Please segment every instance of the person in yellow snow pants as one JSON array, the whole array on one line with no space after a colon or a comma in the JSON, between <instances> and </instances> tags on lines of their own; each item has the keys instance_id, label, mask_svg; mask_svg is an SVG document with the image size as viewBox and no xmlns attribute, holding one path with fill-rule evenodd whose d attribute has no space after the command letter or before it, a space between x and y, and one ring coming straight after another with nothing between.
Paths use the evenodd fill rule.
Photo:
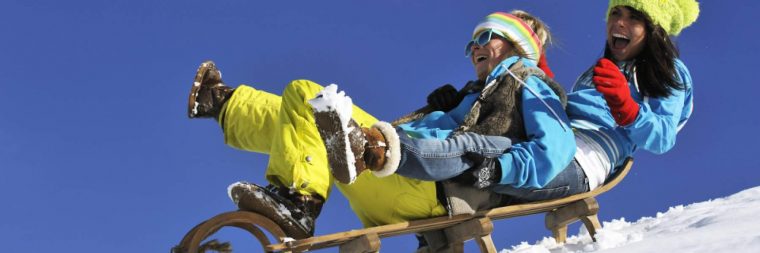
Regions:
<instances>
[{"instance_id":1,"label":"person in yellow snow pants","mask_svg":"<svg viewBox=\"0 0 760 253\"><path fill-rule=\"evenodd\" d=\"M380 178L368 173L362 173L352 185L338 183L332 178L328 165L325 147L315 125L312 109L308 102L324 87L307 80L297 80L288 84L280 96L244 85L233 89L222 84L221 75L212 62L205 62L200 67L190 96L189 113L191 118L216 118L224 134L224 142L233 148L270 155L265 176L271 185L266 189L254 184L241 182L230 187L231 195L241 209L255 211L273 219L291 236L295 238L312 236L314 229L314 223L323 203L329 196L329 190L333 182L349 201L352 209L365 227L375 226L444 215L446 211L436 198L435 182L418 180L395 175ZM352 118L362 126L370 126L379 120L354 105ZM288 212L277 209L279 203L289 208ZM266 198L245 198L258 194Z\"/></svg>"},{"instance_id":2,"label":"person in yellow snow pants","mask_svg":"<svg viewBox=\"0 0 760 253\"><path fill-rule=\"evenodd\" d=\"M330 185L334 184L348 200L352 209L366 227L376 226L444 215L448 212L438 200L435 182L423 181L393 174L383 177L375 176L375 171L367 173L340 174L340 183L329 170L328 155L316 124L313 109L309 102L324 88L314 82L303 80L292 81L279 96L243 85L233 89L222 82L220 72L212 62L205 62L200 66L190 93L188 112L190 118L215 118L223 130L225 142L234 148L271 155L265 174L270 185L265 187L245 182L238 182L229 187L230 196L240 209L255 212L273 220L290 236L297 239L313 236L314 222L329 194ZM514 55L530 55L532 60L538 60L540 50L536 47L544 43L550 35L540 21L524 12L515 12L515 16L503 13L490 14L479 27L488 29L480 29L467 44L466 53L473 64L478 80L484 81L499 63ZM392 142L367 142L372 151L356 154L364 154L356 160L365 160L379 163L388 160L366 158L382 157L383 152L373 152L380 149L392 150ZM351 117L363 129L375 125L377 119L354 105ZM501 17L510 21L489 22L491 16ZM452 108L458 104L437 106L428 101L433 108ZM528 26L537 33L518 33ZM352 179L358 174L352 184L343 184L346 178ZM548 67L539 62L539 66L548 71ZM437 92L450 93L439 88L431 96ZM454 102L445 99L437 102ZM518 20L527 20L531 25Z\"/></svg>"}]
</instances>

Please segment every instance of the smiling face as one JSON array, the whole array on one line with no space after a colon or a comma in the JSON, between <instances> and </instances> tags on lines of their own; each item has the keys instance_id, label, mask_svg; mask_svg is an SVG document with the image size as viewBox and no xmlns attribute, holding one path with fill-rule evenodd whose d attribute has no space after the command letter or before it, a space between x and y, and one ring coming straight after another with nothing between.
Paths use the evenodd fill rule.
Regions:
<instances>
[{"instance_id":1,"label":"smiling face","mask_svg":"<svg viewBox=\"0 0 760 253\"><path fill-rule=\"evenodd\" d=\"M472 54L470 58L474 66L476 74L479 80L485 81L489 73L501 62L505 59L516 54L513 46L505 39L495 34L489 42L482 46L475 43L471 46Z\"/></svg>"},{"instance_id":2,"label":"smiling face","mask_svg":"<svg viewBox=\"0 0 760 253\"><path fill-rule=\"evenodd\" d=\"M610 10L607 23L607 44L615 61L624 61L629 60L637 56L642 50L645 44L646 31L645 27L646 17L639 13L633 13L629 7L621 6L616 6Z\"/></svg>"}]
</instances>

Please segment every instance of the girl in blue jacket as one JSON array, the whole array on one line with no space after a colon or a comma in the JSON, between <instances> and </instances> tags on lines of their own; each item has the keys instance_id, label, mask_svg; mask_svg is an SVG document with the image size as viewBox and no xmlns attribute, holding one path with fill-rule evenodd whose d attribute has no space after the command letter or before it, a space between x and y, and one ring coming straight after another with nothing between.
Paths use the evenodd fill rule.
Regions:
<instances>
[{"instance_id":1,"label":"girl in blue jacket","mask_svg":"<svg viewBox=\"0 0 760 253\"><path fill-rule=\"evenodd\" d=\"M610 174L638 149L643 149L660 155L674 147L677 133L690 117L693 105L692 82L688 69L678 57L678 51L670 38L695 21L699 12L698 3L693 0L663 1L644 0L611 0L608 8L604 57L594 66L579 77L568 97L567 113L576 132L576 142L578 146L575 159L581 165L589 180L590 190L601 185Z\"/></svg>"},{"instance_id":2,"label":"girl in blue jacket","mask_svg":"<svg viewBox=\"0 0 760 253\"><path fill-rule=\"evenodd\" d=\"M498 12L488 16L474 29L472 41L466 45L466 54L473 63L478 78L484 85L462 95L452 108L434 111L412 121L401 124L395 129L387 123L381 122L369 128L362 128L350 120L350 100L337 91L337 87L329 86L311 102L315 112L315 120L326 147L331 169L336 179L344 183L350 183L366 168L380 177L394 173L413 178L435 181L453 178L464 173L463 179L482 189L500 183L490 190L522 199L535 200L554 198L586 191L585 177L579 166L567 166L572 160L576 148L574 136L560 99L561 87L556 91L546 82L552 82L537 66L542 53L545 36L541 39L525 21L526 13L517 11L515 15ZM508 134L469 131L473 129L504 126L510 118L505 115L488 118L482 115L501 109L519 111L520 129L524 129L525 138L519 141ZM491 96L503 87L517 87L519 94L511 106L479 110L495 100L509 100L515 97ZM567 190L559 192L548 191L543 194L533 194L535 188L562 188ZM474 167L481 168L487 173L478 172L477 176L464 172ZM529 18L534 27L546 28L538 19ZM532 74L525 69L536 69Z\"/></svg>"}]
</instances>

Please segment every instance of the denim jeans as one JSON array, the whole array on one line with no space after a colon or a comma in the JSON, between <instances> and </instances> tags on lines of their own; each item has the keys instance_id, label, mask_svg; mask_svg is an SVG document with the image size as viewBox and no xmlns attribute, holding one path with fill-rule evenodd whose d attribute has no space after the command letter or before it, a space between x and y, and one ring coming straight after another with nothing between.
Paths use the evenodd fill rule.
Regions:
<instances>
[{"instance_id":1,"label":"denim jeans","mask_svg":"<svg viewBox=\"0 0 760 253\"><path fill-rule=\"evenodd\" d=\"M505 195L502 199L501 206L506 205L545 200L554 199L589 191L588 180L581 166L574 159L570 164L545 186L539 189L517 188L507 185L496 185L490 189L494 192Z\"/></svg>"},{"instance_id":2,"label":"denim jeans","mask_svg":"<svg viewBox=\"0 0 760 253\"><path fill-rule=\"evenodd\" d=\"M482 135L473 133L462 133L444 140L434 139L420 139L412 138L403 133L403 129L397 129L401 146L401 159L399 167L396 173L403 176L424 180L435 181L450 179L459 175L473 166L473 162L463 156L469 152L475 152L487 157L498 157L507 151L511 146L511 140L507 137ZM588 180L580 165L574 160L551 181L541 189L517 188L510 185L497 185L490 188L493 192L506 195L503 204L510 204L559 198L588 191Z\"/></svg>"},{"instance_id":3,"label":"denim jeans","mask_svg":"<svg viewBox=\"0 0 760 253\"><path fill-rule=\"evenodd\" d=\"M464 157L465 154L471 152L478 153L487 157L498 157L507 151L511 146L511 141L508 137L482 135L473 133L462 133L448 138L444 140L434 139L417 139L409 137L398 127L401 150L401 158L399 167L396 173L407 177L431 181L438 181L452 178L462 173L474 165L470 160Z\"/></svg>"}]
</instances>

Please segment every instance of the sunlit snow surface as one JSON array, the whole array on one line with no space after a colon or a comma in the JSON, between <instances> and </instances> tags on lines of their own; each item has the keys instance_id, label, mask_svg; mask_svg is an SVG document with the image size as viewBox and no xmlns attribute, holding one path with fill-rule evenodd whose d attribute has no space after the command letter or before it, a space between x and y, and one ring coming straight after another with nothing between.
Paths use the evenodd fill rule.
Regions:
<instances>
[{"instance_id":1,"label":"sunlit snow surface","mask_svg":"<svg viewBox=\"0 0 760 253\"><path fill-rule=\"evenodd\" d=\"M731 196L688 205L671 207L665 213L657 213L655 217L645 217L631 223L622 218L603 223L603 227L597 235L597 242L593 242L584 227L577 235L569 237L564 245L557 245L552 238L545 238L532 244L525 243L500 251L504 253L510 252L529 253L584 252L664 252L668 253L687 252L760 252L760 196L760 186L742 191Z\"/></svg>"}]
</instances>

